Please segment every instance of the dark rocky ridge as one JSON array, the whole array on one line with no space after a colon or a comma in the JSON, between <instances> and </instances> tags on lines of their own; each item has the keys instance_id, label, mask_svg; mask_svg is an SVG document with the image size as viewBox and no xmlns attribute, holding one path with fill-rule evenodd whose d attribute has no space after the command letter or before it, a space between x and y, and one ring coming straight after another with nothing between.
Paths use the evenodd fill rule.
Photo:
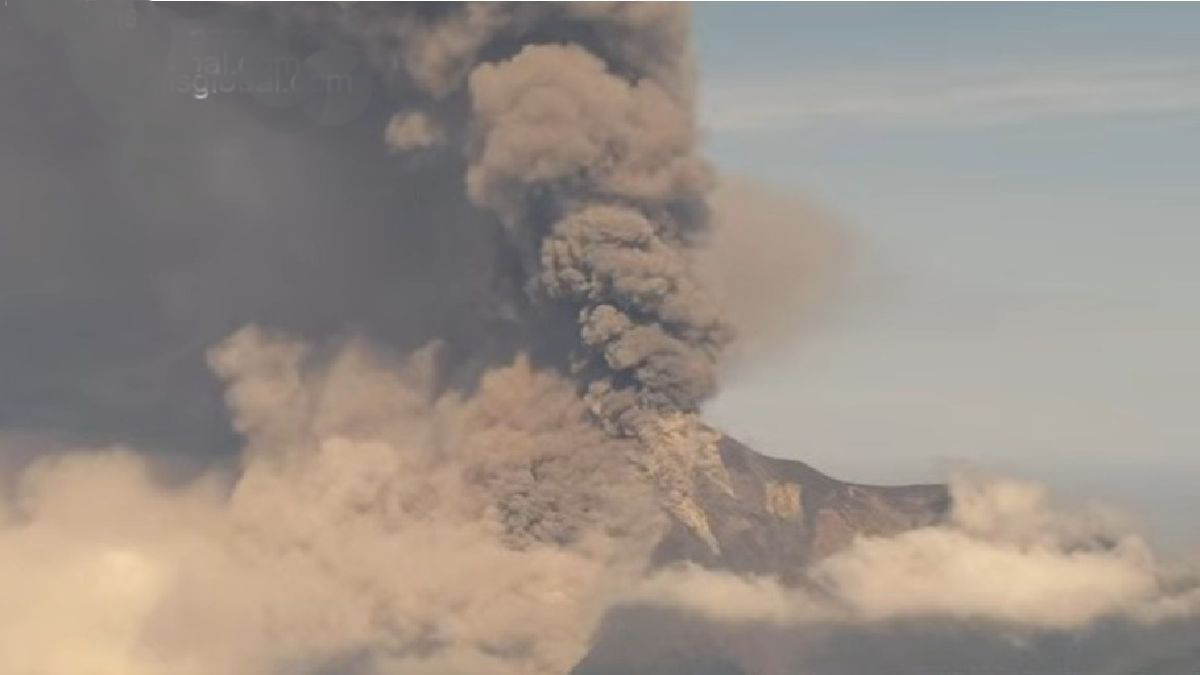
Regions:
<instances>
[{"instance_id":1,"label":"dark rocky ridge","mask_svg":"<svg viewBox=\"0 0 1200 675\"><path fill-rule=\"evenodd\" d=\"M726 435L719 443L720 458L728 475L731 493L710 486L701 493L699 502L720 549L716 551L686 526L676 522L656 550L657 564L686 560L708 567L743 573L776 575L786 581L794 581L806 566L847 546L858 535L889 535L938 522L947 514L950 502L948 490L944 485L916 485L889 487L860 485L836 480L799 461L768 458Z\"/></svg>"},{"instance_id":2,"label":"dark rocky ridge","mask_svg":"<svg viewBox=\"0 0 1200 675\"><path fill-rule=\"evenodd\" d=\"M571 675L1193 675L1200 672L1200 654L1195 640L1200 623L1193 618L1156 625L1123 621L1108 621L1081 633L1029 632L1014 640L1014 633L992 624L928 618L870 624L809 624L788 626L768 623L722 623L668 608L631 605L613 610L600 628L590 651L572 671Z\"/></svg>"}]
</instances>

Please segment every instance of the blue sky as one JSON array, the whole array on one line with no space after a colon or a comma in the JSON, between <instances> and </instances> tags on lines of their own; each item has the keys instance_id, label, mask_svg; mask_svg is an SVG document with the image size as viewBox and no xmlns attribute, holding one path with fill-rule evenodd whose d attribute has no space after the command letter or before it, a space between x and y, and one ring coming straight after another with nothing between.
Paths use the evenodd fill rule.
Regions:
<instances>
[{"instance_id":1,"label":"blue sky","mask_svg":"<svg viewBox=\"0 0 1200 675\"><path fill-rule=\"evenodd\" d=\"M1189 522L1200 474L1200 169L1200 7L1193 5L1097 4L701 4L694 14L701 68L702 117L710 153L722 170L813 199L845 222L857 245L843 296L832 314L797 336L782 353L744 366L710 409L717 422L774 454L801 458L850 479L892 481L932 479L963 461L1046 479L1067 493L1121 502L1146 519L1165 540L1200 542Z\"/></svg>"}]
</instances>

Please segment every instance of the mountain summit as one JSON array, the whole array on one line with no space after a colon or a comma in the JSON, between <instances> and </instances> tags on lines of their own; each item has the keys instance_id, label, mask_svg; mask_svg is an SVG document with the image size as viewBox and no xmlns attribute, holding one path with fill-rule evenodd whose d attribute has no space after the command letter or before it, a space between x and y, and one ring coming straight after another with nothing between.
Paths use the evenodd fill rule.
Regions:
<instances>
[{"instance_id":1,"label":"mountain summit","mask_svg":"<svg viewBox=\"0 0 1200 675\"><path fill-rule=\"evenodd\" d=\"M725 435L718 443L719 456L729 478L727 490L709 488L701 492L698 502L718 546L714 547L682 524L673 524L656 551L656 563L663 564L687 560L706 567L741 573L777 575L786 582L796 580L808 564L846 548L857 535L885 536L936 523L947 515L950 503L949 491L945 485L873 486L843 482L830 477L801 462L768 457Z\"/></svg>"}]
</instances>

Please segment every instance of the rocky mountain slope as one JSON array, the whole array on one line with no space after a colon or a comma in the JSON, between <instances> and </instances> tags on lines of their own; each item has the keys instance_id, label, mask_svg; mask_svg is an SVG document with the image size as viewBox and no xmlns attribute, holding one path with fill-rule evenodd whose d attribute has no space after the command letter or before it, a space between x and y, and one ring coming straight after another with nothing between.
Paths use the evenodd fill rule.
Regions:
<instances>
[{"instance_id":1,"label":"rocky mountain slope","mask_svg":"<svg viewBox=\"0 0 1200 675\"><path fill-rule=\"evenodd\" d=\"M1022 640L987 623L928 619L858 624L814 623L793 626L764 622L719 622L675 608L631 604L611 611L594 637L591 650L570 673L574 675L874 675L882 672L891 675L1178 675L1200 673L1200 654L1195 647L1200 621L1192 618L1156 625L1115 620L1101 623L1081 635L1051 631L1022 633ZM659 564L688 560L707 567L746 573L777 575L785 581L798 581L804 567L847 546L857 534L887 535L938 522L949 514L950 498L946 485L885 487L854 484L836 480L800 462L769 458L726 436L718 445L730 489L705 490L698 500L718 550L686 526L677 524L658 546Z\"/></svg>"},{"instance_id":2,"label":"rocky mountain slope","mask_svg":"<svg viewBox=\"0 0 1200 675\"><path fill-rule=\"evenodd\" d=\"M834 553L849 544L856 535L887 535L937 522L949 509L949 491L942 485L918 485L894 487L867 486L838 481L801 462L767 457L725 435L718 444L721 461L729 478L728 491L710 487L701 493L699 503L717 545L716 549L680 523L672 528L661 543L655 556L660 564L686 559L704 566L745 573L772 574L792 581L808 563Z\"/></svg>"}]
</instances>

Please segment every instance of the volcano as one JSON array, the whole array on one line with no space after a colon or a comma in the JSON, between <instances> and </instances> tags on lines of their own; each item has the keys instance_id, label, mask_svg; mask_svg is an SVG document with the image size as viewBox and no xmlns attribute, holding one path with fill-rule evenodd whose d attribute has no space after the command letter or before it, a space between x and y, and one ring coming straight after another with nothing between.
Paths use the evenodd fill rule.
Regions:
<instances>
[{"instance_id":1,"label":"volcano","mask_svg":"<svg viewBox=\"0 0 1200 675\"><path fill-rule=\"evenodd\" d=\"M844 549L858 536L891 536L910 529L938 524L949 516L951 501L948 485L932 484L893 486L864 485L837 480L802 462L771 457L758 452L726 434L718 442L718 453L729 482L720 489L710 486L700 491L697 501L716 545L676 519L656 548L654 563L663 566L686 562L711 569L780 579L785 584L801 584L808 566ZM617 673L645 672L660 675L728 675L790 672L785 664L794 662L789 645L797 641L783 628L759 625L739 626L722 624L660 607L619 607L608 615L594 639L593 648L574 669L571 675L613 675Z\"/></svg>"},{"instance_id":2,"label":"volcano","mask_svg":"<svg viewBox=\"0 0 1200 675\"><path fill-rule=\"evenodd\" d=\"M698 501L718 546L714 547L681 523L675 522L659 544L654 561L659 564L687 561L710 568L745 574L774 575L787 582L797 580L807 566L848 546L856 536L886 536L940 522L949 512L950 498L946 485L872 486L839 481L802 462L769 457L726 435L719 442L720 459L729 478L728 490L705 488Z\"/></svg>"},{"instance_id":3,"label":"volcano","mask_svg":"<svg viewBox=\"0 0 1200 675\"><path fill-rule=\"evenodd\" d=\"M1200 654L1194 643L1200 624L1192 616L1159 624L1114 619L1096 624L1087 633L1021 632L1021 639L989 622L963 622L930 616L863 624L822 622L787 625L766 620L726 621L667 606L634 603L611 609L593 636L590 650L571 671L571 675L626 675L633 672L660 675L856 675L885 672L895 675L938 675L957 673L985 675L1090 673L1112 675L1182 675L1200 672ZM805 573L812 565L845 549L859 536L885 537L950 521L951 495L947 485L872 486L839 481L802 462L768 457L725 435L718 447L730 490L705 490L698 499L717 547L682 524L674 524L658 545L656 563L663 566L683 562L744 575L778 578L785 586L806 587Z\"/></svg>"}]
</instances>

